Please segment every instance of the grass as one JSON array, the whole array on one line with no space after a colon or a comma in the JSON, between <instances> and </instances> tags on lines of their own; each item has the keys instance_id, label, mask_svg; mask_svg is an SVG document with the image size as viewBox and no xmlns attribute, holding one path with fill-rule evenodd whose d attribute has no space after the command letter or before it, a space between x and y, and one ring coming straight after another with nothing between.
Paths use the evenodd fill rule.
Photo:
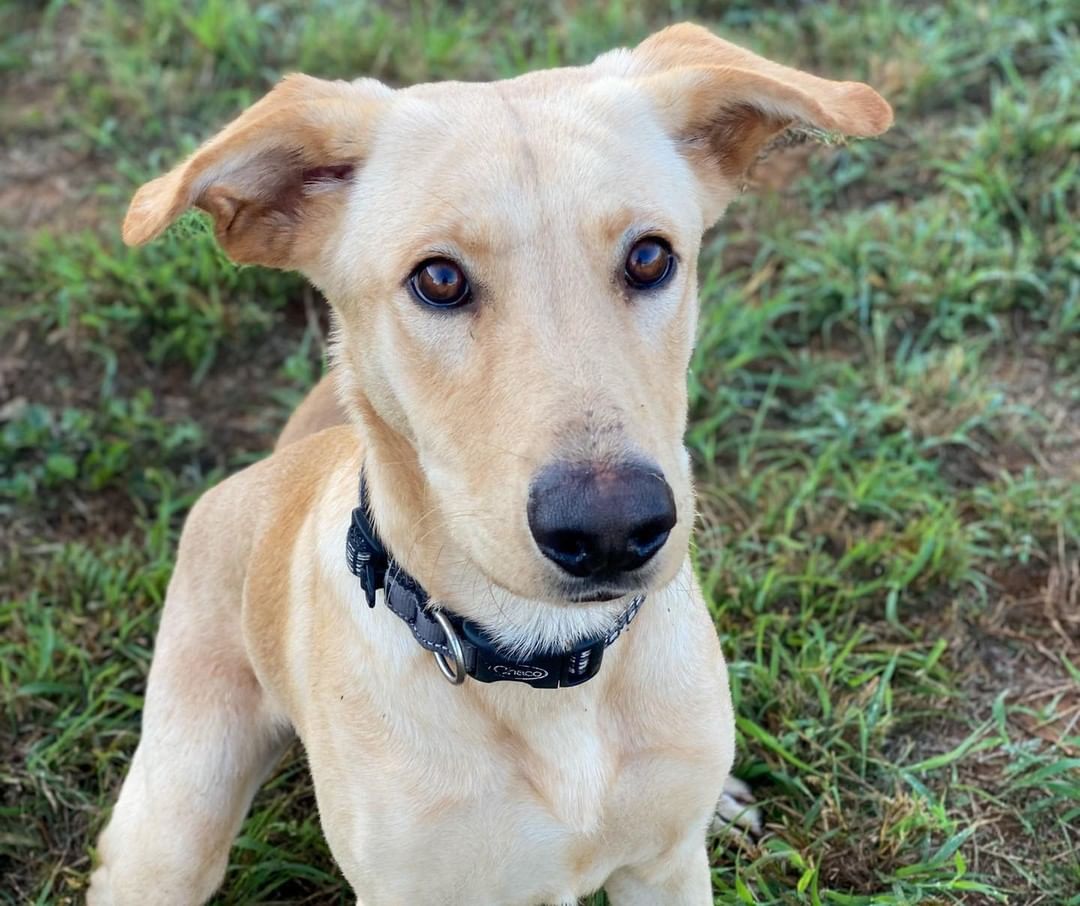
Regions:
<instances>
[{"instance_id":1,"label":"grass","mask_svg":"<svg viewBox=\"0 0 1080 906\"><path fill-rule=\"evenodd\" d=\"M445 77L484 78L589 57L675 19L692 16L767 54L837 76L870 79L896 106L897 126L880 142L777 147L703 251L701 336L691 375L691 444L702 509L694 556L730 661L740 729L737 772L755 786L770 832L759 844L714 843L716 902L839 904L983 903L1080 904L1080 226L1080 36L1069 0L772 2L674 2L663 4L466 4L103 0L0 7L0 275L6 295L0 319L0 902L64 904L82 900L96 836L133 750L155 625L184 513L204 488L268 450L276 430L322 369L323 304L296 277L230 266L197 218L188 218L161 243L136 252L121 247L117 227L128 196L291 68L326 76L373 75L395 83ZM294 751L258 798L235 849L220 903L351 901L322 839L301 754Z\"/></svg>"}]
</instances>

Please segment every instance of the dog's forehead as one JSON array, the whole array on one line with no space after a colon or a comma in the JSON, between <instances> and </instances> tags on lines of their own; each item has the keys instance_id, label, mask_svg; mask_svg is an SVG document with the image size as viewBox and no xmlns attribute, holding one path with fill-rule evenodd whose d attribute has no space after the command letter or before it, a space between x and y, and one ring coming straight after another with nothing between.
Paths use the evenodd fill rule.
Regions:
<instances>
[{"instance_id":1,"label":"dog's forehead","mask_svg":"<svg viewBox=\"0 0 1080 906\"><path fill-rule=\"evenodd\" d=\"M382 122L371 165L399 186L391 219L403 223L426 223L436 230L441 220L473 221L472 226L508 241L545 226L611 219L623 211L627 219L689 220L686 202L693 186L688 168L645 101L626 81L573 76L576 70L549 70L506 81L487 83L432 83L397 91Z\"/></svg>"},{"instance_id":2,"label":"dog's forehead","mask_svg":"<svg viewBox=\"0 0 1080 906\"><path fill-rule=\"evenodd\" d=\"M608 161L615 165L642 158L651 138L655 151L662 147L662 133L644 98L625 80L570 77L576 70L546 70L507 80L485 83L448 82L419 85L397 92L388 121L395 137L412 142L415 148L429 147L436 155L441 145L451 153L468 153L459 161L463 166L472 161L479 170L509 159L517 159L544 173L544 168L591 161L596 165Z\"/></svg>"}]
</instances>

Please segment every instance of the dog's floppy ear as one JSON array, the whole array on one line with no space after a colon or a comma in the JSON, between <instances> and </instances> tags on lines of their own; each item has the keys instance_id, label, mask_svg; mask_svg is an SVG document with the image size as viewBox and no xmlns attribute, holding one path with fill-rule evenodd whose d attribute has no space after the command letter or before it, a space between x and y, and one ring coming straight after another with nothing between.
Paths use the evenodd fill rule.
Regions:
<instances>
[{"instance_id":1,"label":"dog's floppy ear","mask_svg":"<svg viewBox=\"0 0 1080 906\"><path fill-rule=\"evenodd\" d=\"M730 196L731 184L745 173L768 141L792 125L808 127L829 133L866 138L888 130L893 117L890 105L866 83L831 81L775 63L719 38L700 26L685 23L664 29L644 41L630 53L630 70L653 101L668 132L678 141L706 188Z\"/></svg>"},{"instance_id":2,"label":"dog's floppy ear","mask_svg":"<svg viewBox=\"0 0 1080 906\"><path fill-rule=\"evenodd\" d=\"M123 240L130 245L140 245L157 237L189 207L196 206L211 215L218 241L233 261L299 269L316 249L319 231L311 226L328 222L341 207L341 190L363 158L381 102L391 90L370 79L356 82L328 81L303 75L290 75L169 173L142 186L133 198L123 225Z\"/></svg>"}]
</instances>

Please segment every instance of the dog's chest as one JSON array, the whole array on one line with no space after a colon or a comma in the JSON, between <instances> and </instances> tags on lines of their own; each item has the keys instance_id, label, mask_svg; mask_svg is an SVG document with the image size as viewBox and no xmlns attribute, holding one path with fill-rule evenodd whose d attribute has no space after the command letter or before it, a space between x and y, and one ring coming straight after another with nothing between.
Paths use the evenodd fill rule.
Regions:
<instances>
[{"instance_id":1,"label":"dog's chest","mask_svg":"<svg viewBox=\"0 0 1080 906\"><path fill-rule=\"evenodd\" d=\"M396 739L394 759L382 762L381 775L365 766L333 786L332 802L320 782L320 810L333 851L365 904L387 902L422 901L424 891L444 890L447 903L531 904L569 902L600 886L617 867L653 860L701 830L719 793L727 767L723 744L709 732L674 750L669 739L628 733L619 710L584 706L537 714L534 720L504 721L469 707L443 708L441 731L387 725L388 736ZM709 714L698 714L695 724L708 726ZM316 776L322 759L312 752Z\"/></svg>"}]
</instances>

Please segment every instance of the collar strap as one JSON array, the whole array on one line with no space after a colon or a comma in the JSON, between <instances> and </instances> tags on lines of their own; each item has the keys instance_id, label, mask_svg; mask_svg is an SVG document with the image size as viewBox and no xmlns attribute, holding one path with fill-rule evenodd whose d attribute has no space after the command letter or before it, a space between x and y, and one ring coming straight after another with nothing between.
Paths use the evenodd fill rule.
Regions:
<instances>
[{"instance_id":1,"label":"collar strap","mask_svg":"<svg viewBox=\"0 0 1080 906\"><path fill-rule=\"evenodd\" d=\"M431 599L422 586L393 560L382 543L369 517L366 483L361 472L359 506L354 509L346 541L346 559L350 571L360 579L369 607L375 607L377 591L382 589L387 608L405 622L420 645L443 659L456 658L452 643L443 627L446 622L456 634L465 673L481 682L511 681L524 683L535 688L556 688L580 685L598 674L605 649L628 627L644 601L644 595L633 598L629 606L604 635L583 641L570 650L541 652L522 660L505 655L480 626L449 612L441 612L437 618L429 609Z\"/></svg>"}]
</instances>

